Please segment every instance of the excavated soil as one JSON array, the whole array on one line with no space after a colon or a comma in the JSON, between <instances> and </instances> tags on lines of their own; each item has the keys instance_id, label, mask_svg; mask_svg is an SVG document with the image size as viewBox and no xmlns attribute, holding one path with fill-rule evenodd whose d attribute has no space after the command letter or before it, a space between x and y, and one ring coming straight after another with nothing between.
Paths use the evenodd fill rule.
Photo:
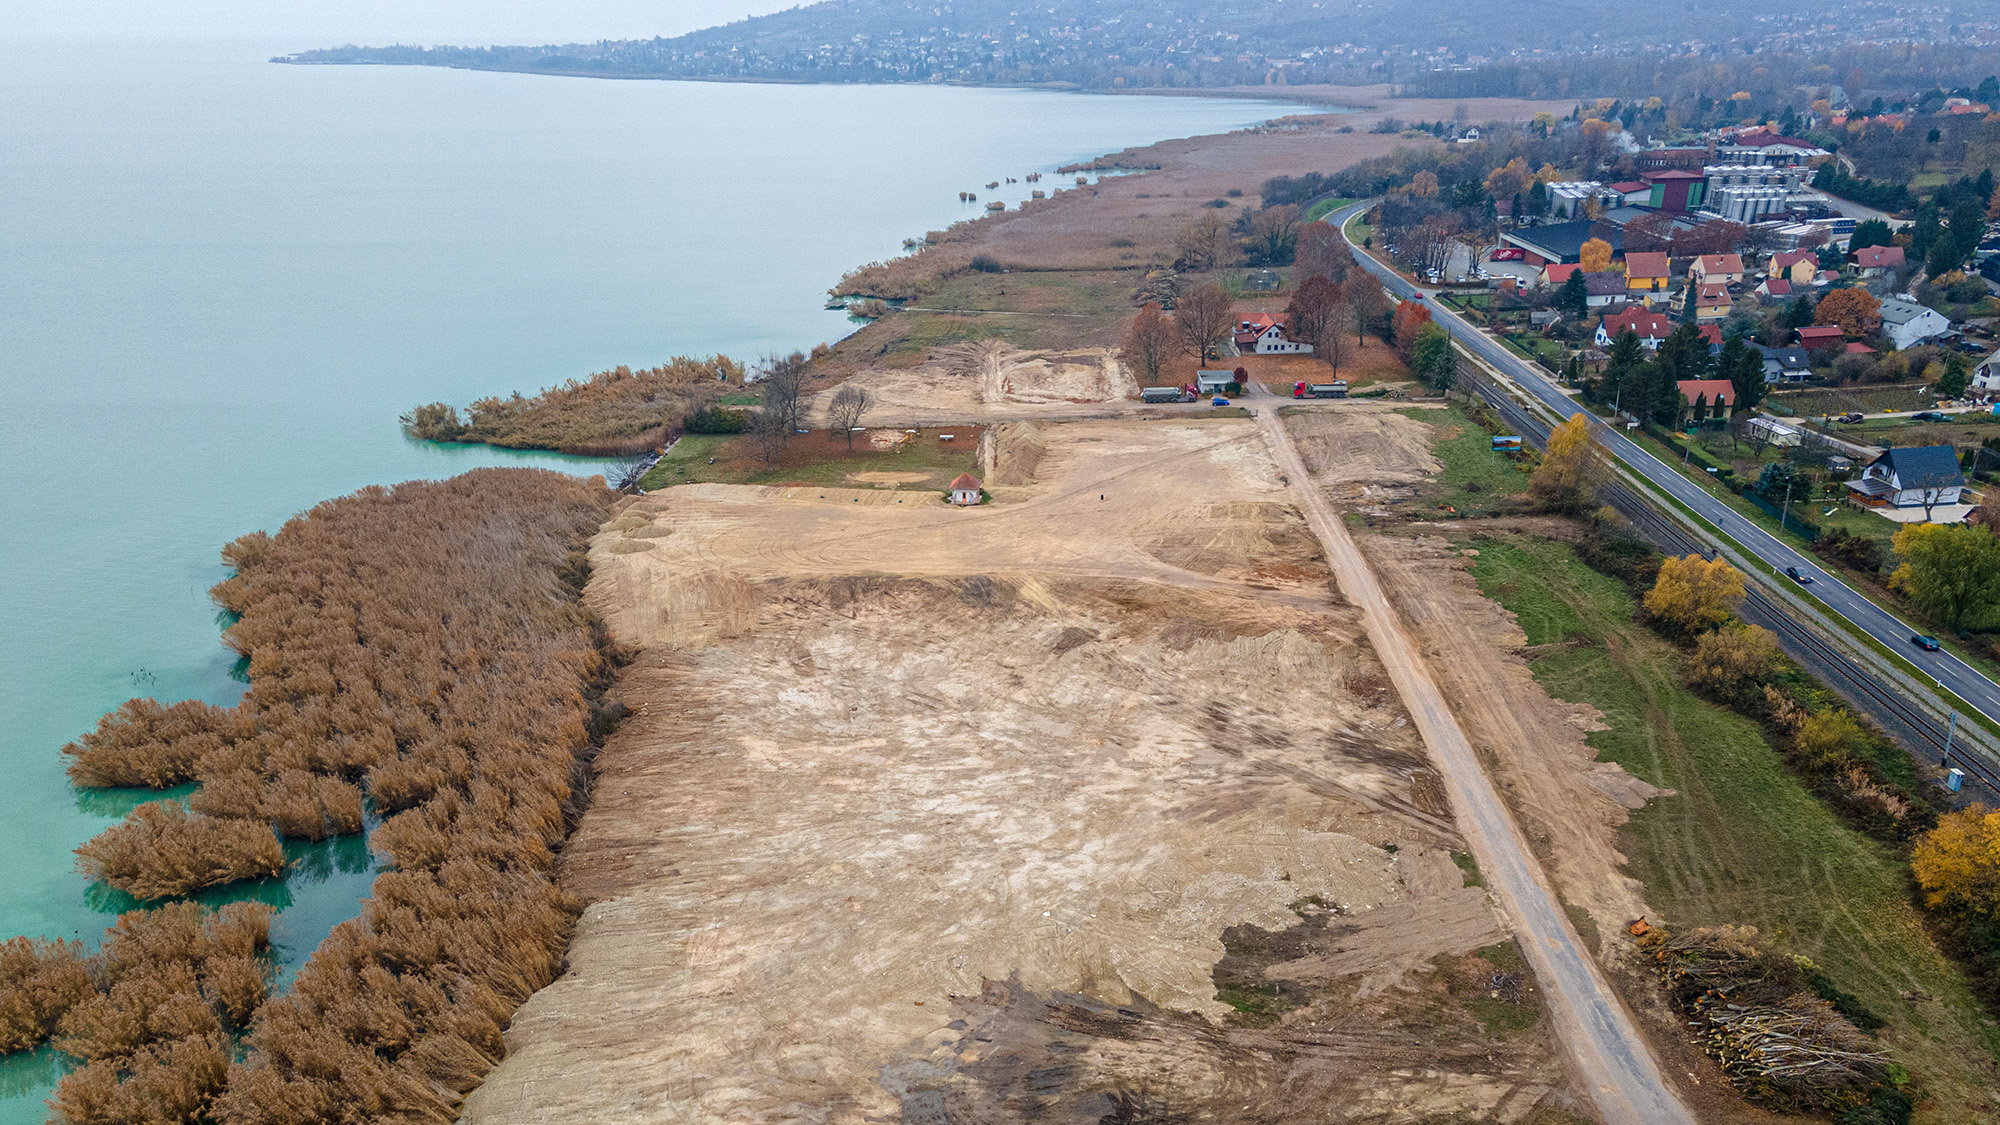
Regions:
<instances>
[{"instance_id":1,"label":"excavated soil","mask_svg":"<svg viewBox=\"0 0 2000 1125\"><path fill-rule=\"evenodd\" d=\"M919 425L946 418L956 422L1041 417L1072 417L1125 412L1139 393L1137 383L1112 350L1093 348L1058 353L1025 351L994 339L942 347L922 364L910 369L870 369L855 375L841 384L866 390L871 401L866 417L871 426ZM833 388L816 395L809 412L812 426L824 426Z\"/></svg>"},{"instance_id":2,"label":"excavated soil","mask_svg":"<svg viewBox=\"0 0 2000 1125\"><path fill-rule=\"evenodd\" d=\"M1299 410L1284 420L1302 459L1320 489L1337 508L1380 512L1387 505L1412 497L1416 486L1441 469L1431 452L1432 427L1398 411L1412 408L1349 401L1334 408Z\"/></svg>"},{"instance_id":3,"label":"excavated soil","mask_svg":"<svg viewBox=\"0 0 2000 1125\"><path fill-rule=\"evenodd\" d=\"M595 541L589 602L636 655L618 690L632 713L601 754L593 803L564 858L564 885L587 903L565 976L515 1015L505 1060L466 1104L467 1122L640 1122L1517 1120L1568 1095L1533 994L1487 997L1485 949L1513 949L1491 901L1451 860L1461 845L1422 747L1250 424L1218 421L1007 426L991 444L995 475L1015 474L1000 503L969 509L880 490L679 486L626 504Z\"/></svg>"}]
</instances>

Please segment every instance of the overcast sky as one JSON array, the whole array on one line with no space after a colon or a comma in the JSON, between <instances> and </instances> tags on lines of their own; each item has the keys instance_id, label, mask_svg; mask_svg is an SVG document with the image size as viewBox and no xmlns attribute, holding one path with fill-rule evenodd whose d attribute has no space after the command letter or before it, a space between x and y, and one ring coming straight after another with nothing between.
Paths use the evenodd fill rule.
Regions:
<instances>
[{"instance_id":1,"label":"overcast sky","mask_svg":"<svg viewBox=\"0 0 2000 1125\"><path fill-rule=\"evenodd\" d=\"M795 6L796 0L301 0L0 0L0 33L87 35L112 34L206 38L224 34L301 37L300 48L348 43L505 44L562 42L671 35Z\"/></svg>"}]
</instances>

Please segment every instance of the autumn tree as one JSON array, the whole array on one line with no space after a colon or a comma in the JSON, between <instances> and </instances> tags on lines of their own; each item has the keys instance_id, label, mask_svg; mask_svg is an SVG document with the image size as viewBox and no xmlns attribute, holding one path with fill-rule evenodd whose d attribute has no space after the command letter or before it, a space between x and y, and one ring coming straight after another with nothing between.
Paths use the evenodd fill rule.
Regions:
<instances>
[{"instance_id":1,"label":"autumn tree","mask_svg":"<svg viewBox=\"0 0 2000 1125\"><path fill-rule=\"evenodd\" d=\"M1814 311L1813 323L1819 325L1839 325L1848 339L1859 339L1879 314L1880 302L1865 290L1855 287L1834 290L1820 299Z\"/></svg>"},{"instance_id":2,"label":"autumn tree","mask_svg":"<svg viewBox=\"0 0 2000 1125\"><path fill-rule=\"evenodd\" d=\"M1342 304L1340 287L1322 276L1311 276L1296 291L1286 310L1287 331L1293 340L1313 345L1316 353L1337 368L1339 336L1345 327L1338 319Z\"/></svg>"},{"instance_id":3,"label":"autumn tree","mask_svg":"<svg viewBox=\"0 0 2000 1125\"><path fill-rule=\"evenodd\" d=\"M829 422L846 434L849 450L853 448L854 432L858 427L861 418L870 404L870 398L867 391L851 382L840 387L833 396L829 404L828 412Z\"/></svg>"},{"instance_id":4,"label":"autumn tree","mask_svg":"<svg viewBox=\"0 0 2000 1125\"><path fill-rule=\"evenodd\" d=\"M1523 158L1517 156L1487 175L1485 184L1489 194L1496 199L1506 199L1528 192L1532 183L1532 175Z\"/></svg>"},{"instance_id":5,"label":"autumn tree","mask_svg":"<svg viewBox=\"0 0 2000 1125\"><path fill-rule=\"evenodd\" d=\"M1233 304L1218 284L1210 283L1184 294L1177 303L1174 319L1176 330L1183 352L1195 356L1199 362L1205 362L1213 351L1229 334L1234 323Z\"/></svg>"},{"instance_id":6,"label":"autumn tree","mask_svg":"<svg viewBox=\"0 0 2000 1125\"><path fill-rule=\"evenodd\" d=\"M1592 238L1583 243L1579 251L1579 260L1582 272L1589 273L1606 272L1610 267L1613 251L1611 245L1602 238Z\"/></svg>"},{"instance_id":7,"label":"autumn tree","mask_svg":"<svg viewBox=\"0 0 2000 1125\"><path fill-rule=\"evenodd\" d=\"M1422 327L1433 322L1427 306L1420 300L1413 299L1403 301L1396 305L1391 320L1390 340L1406 363L1410 363L1418 334Z\"/></svg>"},{"instance_id":8,"label":"autumn tree","mask_svg":"<svg viewBox=\"0 0 2000 1125\"><path fill-rule=\"evenodd\" d=\"M1627 253L1672 252L1675 247L1675 238L1680 228L1672 215L1662 212L1647 213L1626 225L1623 232L1624 248Z\"/></svg>"},{"instance_id":9,"label":"autumn tree","mask_svg":"<svg viewBox=\"0 0 2000 1125\"><path fill-rule=\"evenodd\" d=\"M1227 246L1227 229L1220 216L1213 210L1204 210L1200 216L1180 229L1175 235L1174 246L1181 267L1194 272L1206 271L1222 265Z\"/></svg>"},{"instance_id":10,"label":"autumn tree","mask_svg":"<svg viewBox=\"0 0 2000 1125\"><path fill-rule=\"evenodd\" d=\"M1344 294L1347 298L1351 315L1351 322L1358 346L1364 345L1366 334L1372 331L1380 338L1387 340L1391 334L1390 317L1393 302L1372 276L1361 275L1355 283L1344 286Z\"/></svg>"},{"instance_id":11,"label":"autumn tree","mask_svg":"<svg viewBox=\"0 0 2000 1125\"><path fill-rule=\"evenodd\" d=\"M1906 525L1893 537L1893 550L1904 560L1890 578L1891 587L1903 593L1926 615L1943 626L1954 630L1987 622L2000 602L2000 541L1985 526L1964 524L1945 525L1927 523Z\"/></svg>"},{"instance_id":12,"label":"autumn tree","mask_svg":"<svg viewBox=\"0 0 2000 1125\"><path fill-rule=\"evenodd\" d=\"M1576 512L1588 509L1593 502L1596 483L1600 478L1604 464L1604 454L1590 427L1590 419L1579 412L1551 431L1545 451L1530 480L1531 490L1540 498L1542 505L1553 511Z\"/></svg>"},{"instance_id":13,"label":"autumn tree","mask_svg":"<svg viewBox=\"0 0 2000 1125\"><path fill-rule=\"evenodd\" d=\"M1352 254L1343 236L1330 222L1306 223L1298 232L1294 257L1294 276L1301 279L1319 276L1343 284L1355 266Z\"/></svg>"},{"instance_id":14,"label":"autumn tree","mask_svg":"<svg viewBox=\"0 0 2000 1125\"><path fill-rule=\"evenodd\" d=\"M1418 329L1412 349L1411 372L1426 386L1440 393L1448 391L1455 385L1457 374L1457 359L1448 331L1435 322L1428 322Z\"/></svg>"},{"instance_id":15,"label":"autumn tree","mask_svg":"<svg viewBox=\"0 0 2000 1125\"><path fill-rule=\"evenodd\" d=\"M1249 217L1244 242L1253 263L1280 265L1291 262L1296 244L1300 212L1298 206L1286 204L1265 208Z\"/></svg>"},{"instance_id":16,"label":"autumn tree","mask_svg":"<svg viewBox=\"0 0 2000 1125\"><path fill-rule=\"evenodd\" d=\"M1956 908L1990 916L2000 909L2000 814L1980 804L1940 816L1937 826L1918 840L1911 855L1911 869L1930 906L1937 908Z\"/></svg>"},{"instance_id":17,"label":"autumn tree","mask_svg":"<svg viewBox=\"0 0 2000 1125\"><path fill-rule=\"evenodd\" d=\"M1728 703L1741 703L1754 699L1774 674L1779 655L1775 636L1769 631L1753 625L1743 624L1701 634L1688 664L1688 679L1690 686L1712 698Z\"/></svg>"},{"instance_id":18,"label":"autumn tree","mask_svg":"<svg viewBox=\"0 0 2000 1125\"><path fill-rule=\"evenodd\" d=\"M1409 193L1419 198L1433 198L1437 196L1439 189L1439 182L1435 173L1428 170L1424 170L1416 173L1412 180Z\"/></svg>"},{"instance_id":19,"label":"autumn tree","mask_svg":"<svg viewBox=\"0 0 2000 1125\"><path fill-rule=\"evenodd\" d=\"M1718 628L1728 622L1746 592L1742 573L1719 558L1709 560L1698 553L1680 557L1669 557L1663 562L1654 587L1644 596L1643 606L1650 615L1687 634Z\"/></svg>"},{"instance_id":20,"label":"autumn tree","mask_svg":"<svg viewBox=\"0 0 2000 1125\"><path fill-rule=\"evenodd\" d=\"M1140 378L1143 385L1157 385L1175 344L1175 326L1161 314L1158 304L1147 303L1135 316L1121 347L1121 354L1124 361Z\"/></svg>"}]
</instances>

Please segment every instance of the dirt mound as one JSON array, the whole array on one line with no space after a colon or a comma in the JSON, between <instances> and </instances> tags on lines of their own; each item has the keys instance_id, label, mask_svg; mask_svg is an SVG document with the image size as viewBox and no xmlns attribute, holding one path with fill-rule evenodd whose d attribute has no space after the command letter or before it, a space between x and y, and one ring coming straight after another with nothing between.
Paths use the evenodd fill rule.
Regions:
<instances>
[{"instance_id":1,"label":"dirt mound","mask_svg":"<svg viewBox=\"0 0 2000 1125\"><path fill-rule=\"evenodd\" d=\"M1009 486L1025 486L1033 483L1038 469L1047 451L1047 444L1042 426L1029 422L1003 424L989 429L987 433L994 435L989 447L982 447L982 454L990 447L991 455L986 466L987 480L990 485Z\"/></svg>"},{"instance_id":2,"label":"dirt mound","mask_svg":"<svg viewBox=\"0 0 2000 1125\"><path fill-rule=\"evenodd\" d=\"M946 418L1032 417L1056 410L1068 415L1078 408L1121 403L1138 395L1138 385L1111 349L1083 349L1065 352L1024 351L1001 341L990 339L944 346L910 369L866 369L847 381L869 392L872 404L865 420L875 427ZM815 425L824 425L832 390L817 395L810 410Z\"/></svg>"},{"instance_id":3,"label":"dirt mound","mask_svg":"<svg viewBox=\"0 0 2000 1125\"><path fill-rule=\"evenodd\" d=\"M1303 412L1287 417L1286 424L1307 468L1335 505L1350 508L1377 505L1409 495L1411 488L1439 471L1441 464L1431 455L1432 426L1386 407L1354 403L1338 409Z\"/></svg>"}]
</instances>

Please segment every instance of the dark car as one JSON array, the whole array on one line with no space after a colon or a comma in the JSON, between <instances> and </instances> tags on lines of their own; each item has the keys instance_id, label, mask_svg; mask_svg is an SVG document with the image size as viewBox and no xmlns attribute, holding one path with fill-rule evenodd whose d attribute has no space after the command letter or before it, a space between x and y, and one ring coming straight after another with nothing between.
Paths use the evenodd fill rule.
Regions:
<instances>
[{"instance_id":1,"label":"dark car","mask_svg":"<svg viewBox=\"0 0 2000 1125\"><path fill-rule=\"evenodd\" d=\"M1839 421L1845 424L1854 424L1864 421L1865 415L1859 412L1850 412L1840 416Z\"/></svg>"},{"instance_id":2,"label":"dark car","mask_svg":"<svg viewBox=\"0 0 2000 1125\"><path fill-rule=\"evenodd\" d=\"M1944 413L1936 411L1921 411L1911 415L1912 421L1929 422L1946 422L1950 420L1950 416Z\"/></svg>"},{"instance_id":3,"label":"dark car","mask_svg":"<svg viewBox=\"0 0 2000 1125\"><path fill-rule=\"evenodd\" d=\"M1927 651L1939 651L1940 647L1939 642L1933 637L1925 635L1913 635L1911 639L1912 643Z\"/></svg>"},{"instance_id":4,"label":"dark car","mask_svg":"<svg viewBox=\"0 0 2000 1125\"><path fill-rule=\"evenodd\" d=\"M1814 580L1812 576L1801 572L1796 566L1785 568L1785 575L1802 585L1811 584Z\"/></svg>"}]
</instances>

